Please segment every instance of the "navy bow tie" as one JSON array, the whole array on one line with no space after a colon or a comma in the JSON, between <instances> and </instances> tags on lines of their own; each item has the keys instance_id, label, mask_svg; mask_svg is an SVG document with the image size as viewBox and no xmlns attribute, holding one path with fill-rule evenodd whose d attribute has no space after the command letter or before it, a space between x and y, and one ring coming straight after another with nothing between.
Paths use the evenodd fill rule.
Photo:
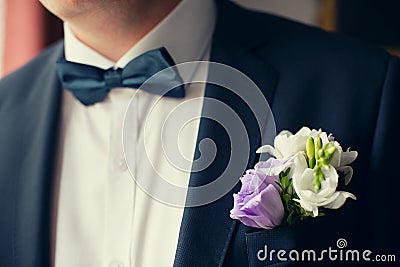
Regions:
<instances>
[{"instance_id":1,"label":"navy bow tie","mask_svg":"<svg viewBox=\"0 0 400 267\"><path fill-rule=\"evenodd\" d=\"M175 64L167 50L164 47L149 51L133 59L123 68L114 69L112 68L105 70L92 66L67 61L62 58L57 61L57 69L63 87L72 92L77 99L85 105L91 105L103 100L112 88L123 87L128 87L138 89L144 82L142 89L150 93L156 94L169 97L182 98L186 95L182 84L182 80L176 68L168 68L175 65ZM145 83L150 77L163 70L162 75L154 77Z\"/></svg>"}]
</instances>

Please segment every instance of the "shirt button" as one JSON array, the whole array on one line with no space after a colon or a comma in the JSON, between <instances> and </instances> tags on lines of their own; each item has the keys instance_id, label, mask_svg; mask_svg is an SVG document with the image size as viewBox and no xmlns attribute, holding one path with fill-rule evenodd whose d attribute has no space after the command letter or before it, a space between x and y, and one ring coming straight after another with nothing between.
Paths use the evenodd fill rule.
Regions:
<instances>
[{"instance_id":1,"label":"shirt button","mask_svg":"<svg viewBox=\"0 0 400 267\"><path fill-rule=\"evenodd\" d=\"M128 167L127 166L126 161L123 159L119 161L118 164L118 168L122 171L126 171Z\"/></svg>"},{"instance_id":2,"label":"shirt button","mask_svg":"<svg viewBox=\"0 0 400 267\"><path fill-rule=\"evenodd\" d=\"M110 267L123 267L124 266L123 263L122 263L118 261L114 261L110 263L109 266Z\"/></svg>"}]
</instances>

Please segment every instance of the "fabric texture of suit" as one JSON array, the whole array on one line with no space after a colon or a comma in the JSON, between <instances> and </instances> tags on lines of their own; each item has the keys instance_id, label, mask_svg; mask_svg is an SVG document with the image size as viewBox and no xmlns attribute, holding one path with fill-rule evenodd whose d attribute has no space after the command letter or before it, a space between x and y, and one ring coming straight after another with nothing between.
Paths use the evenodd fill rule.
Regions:
<instances>
[{"instance_id":1,"label":"fabric texture of suit","mask_svg":"<svg viewBox=\"0 0 400 267\"><path fill-rule=\"evenodd\" d=\"M396 171L400 142L396 140L397 125L400 121L398 101L400 97L400 61L381 49L274 16L245 10L227 1L218 1L218 19L211 52L211 60L229 65L248 75L262 90L272 109L278 131L287 129L295 132L304 125L332 132L345 148L350 146L360 154L354 165L354 178L346 190L355 194L359 200L349 201L339 210L329 211L325 217L299 222L290 229L283 227L274 232L277 245L284 247L290 238L297 248L325 249L330 246L335 247L337 238L345 238L353 249L370 249L375 253L398 254L397 240L398 230L393 214L397 212L396 192L400 176ZM55 44L25 66L0 81L0 229L0 266L43 267L50 265L51 233L52 179L55 161L62 91L55 69L55 63L63 51L62 41ZM255 260L257 252L271 235L267 230L253 229L229 218L229 212L233 204L232 194L240 189L239 182L232 191L213 203L195 208L186 208L182 222L174 266L263 266L269 264ZM198 140L208 137L215 140L219 153L211 166L200 173L191 174L190 186L205 184L223 170L229 157L229 140L223 129L210 120L201 120ZM225 90L217 90L211 85L206 88L205 96L223 101L234 109L245 123L249 136L251 152L247 167L251 169L257 161L256 148L260 146L260 134L250 110L240 98ZM206 105L202 112L211 112L213 108ZM243 173L237 173L235 179L240 177Z\"/></svg>"}]
</instances>

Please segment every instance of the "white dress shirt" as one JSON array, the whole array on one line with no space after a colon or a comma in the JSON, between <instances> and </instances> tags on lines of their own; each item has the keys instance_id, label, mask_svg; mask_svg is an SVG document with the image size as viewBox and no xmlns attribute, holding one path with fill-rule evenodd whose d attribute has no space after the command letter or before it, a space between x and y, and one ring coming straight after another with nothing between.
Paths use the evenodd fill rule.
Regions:
<instances>
[{"instance_id":1,"label":"white dress shirt","mask_svg":"<svg viewBox=\"0 0 400 267\"><path fill-rule=\"evenodd\" d=\"M140 177L154 177L157 172L170 182L187 187L190 175L190 165L184 166L187 171L178 169L165 157L156 156L163 152L160 134L166 140L176 141L184 158L193 159L199 124L199 118L185 125L176 125L180 120L167 119L169 113L182 104L192 100L190 107L183 105L181 111L173 115L190 114L191 119L200 117L205 84L191 84L186 86L186 97L182 99L162 98L152 111L149 106L157 96L144 92L126 88L114 88L103 101L90 106L84 106L66 89L63 93L63 98L57 174L57 180L53 237L54 241L53 262L56 267L89 267L122 266L147 267L172 266L174 259L183 212L183 208L164 204L149 196L141 190L129 173L123 152L122 133L124 113L133 94L137 93L132 103L137 130L129 129L138 145L135 149L137 158L128 160L136 162L134 173ZM158 25L132 48L117 62L112 62L80 42L65 23L65 56L67 60L99 67L105 69L123 67L132 59L149 50L165 46L176 63L199 60L208 60L210 51L211 41L216 19L216 10L214 0L184 0ZM142 164L142 156L148 154L153 166ZM207 74L207 70L202 69L193 74L203 79ZM178 139L175 130L183 128ZM144 127L149 134L144 135Z\"/></svg>"}]
</instances>

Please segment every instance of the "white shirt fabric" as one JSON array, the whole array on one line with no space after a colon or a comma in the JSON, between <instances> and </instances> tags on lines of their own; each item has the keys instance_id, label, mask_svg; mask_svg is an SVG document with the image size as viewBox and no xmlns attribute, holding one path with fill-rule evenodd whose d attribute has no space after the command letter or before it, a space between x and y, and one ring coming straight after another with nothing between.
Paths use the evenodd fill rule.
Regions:
<instances>
[{"instance_id":1,"label":"white shirt fabric","mask_svg":"<svg viewBox=\"0 0 400 267\"><path fill-rule=\"evenodd\" d=\"M172 266L174 259L183 212L183 208L164 204L149 196L140 189L130 174L123 154L122 131L124 114L132 95L136 94L133 101L137 130L131 128L132 138L139 144L135 149L137 158L128 160L135 162L135 175L146 178L155 176L156 172L172 183L187 187L190 175L190 164L184 165L184 170L178 169L165 157L155 156L163 153L160 135L166 140L176 142L183 156L189 159L193 158L199 125L199 118L184 125L175 125L182 120L167 119L170 112L184 103L191 101L189 106L185 104L174 116L184 115L193 118L200 117L205 87L204 83L186 85L186 95L184 99L162 98L153 109L149 108L157 96L144 92L126 88L114 88L103 101L90 106L84 106L68 91L64 89L59 145L55 207L55 215L53 221L53 261L55 267L101 267L105 266L132 267ZM184 0L157 26L132 48L117 62L112 62L80 42L65 23L65 56L67 60L99 67L105 69L123 67L132 59L149 50L164 46L169 52L176 63L209 59L211 41L216 19L216 8L213 0ZM202 69L192 74L203 79L207 76L207 69ZM153 167L142 163L142 157L148 153ZM178 140L175 129L182 129ZM150 134L144 135L143 127Z\"/></svg>"}]
</instances>

